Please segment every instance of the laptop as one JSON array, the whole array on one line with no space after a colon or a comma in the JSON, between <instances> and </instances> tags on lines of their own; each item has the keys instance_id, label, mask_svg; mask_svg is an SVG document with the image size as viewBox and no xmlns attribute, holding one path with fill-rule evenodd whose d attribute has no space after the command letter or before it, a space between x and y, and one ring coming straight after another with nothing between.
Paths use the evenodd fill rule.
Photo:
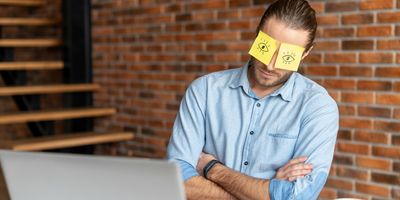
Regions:
<instances>
[{"instance_id":1,"label":"laptop","mask_svg":"<svg viewBox=\"0 0 400 200\"><path fill-rule=\"evenodd\" d=\"M0 151L0 161L9 195L12 200L129 200L156 200L160 199L169 200L184 200L185 196L183 187L183 183L177 166L173 163L163 160L154 160L146 159L114 157L64 154L56 153L44 153Z\"/></svg>"}]
</instances>

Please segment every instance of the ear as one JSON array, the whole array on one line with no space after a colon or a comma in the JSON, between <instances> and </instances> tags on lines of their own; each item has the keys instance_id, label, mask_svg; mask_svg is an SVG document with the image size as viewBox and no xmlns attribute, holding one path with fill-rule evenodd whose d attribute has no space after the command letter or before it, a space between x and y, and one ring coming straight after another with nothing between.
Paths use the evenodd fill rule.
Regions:
<instances>
[{"instance_id":1,"label":"ear","mask_svg":"<svg viewBox=\"0 0 400 200\"><path fill-rule=\"evenodd\" d=\"M302 60L307 56L308 56L312 49L313 49L314 45L312 45L307 52L303 53Z\"/></svg>"}]
</instances>

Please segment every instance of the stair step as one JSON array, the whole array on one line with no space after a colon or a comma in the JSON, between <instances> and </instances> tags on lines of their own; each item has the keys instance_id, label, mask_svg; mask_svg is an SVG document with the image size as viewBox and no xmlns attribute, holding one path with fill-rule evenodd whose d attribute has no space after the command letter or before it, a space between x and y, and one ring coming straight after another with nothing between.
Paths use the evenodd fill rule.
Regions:
<instances>
[{"instance_id":1,"label":"stair step","mask_svg":"<svg viewBox=\"0 0 400 200\"><path fill-rule=\"evenodd\" d=\"M51 47L60 46L64 43L61 40L57 39L0 39L0 47Z\"/></svg>"},{"instance_id":2,"label":"stair step","mask_svg":"<svg viewBox=\"0 0 400 200\"><path fill-rule=\"evenodd\" d=\"M38 151L45 150L56 149L89 145L104 143L116 142L130 140L134 137L134 134L129 132L113 132L111 133L75 133L35 138L24 139L13 141L5 141L0 143L0 147L5 149L9 149L19 151Z\"/></svg>"},{"instance_id":3,"label":"stair step","mask_svg":"<svg viewBox=\"0 0 400 200\"><path fill-rule=\"evenodd\" d=\"M0 18L0 25L7 26L43 26L54 25L59 23L59 21L51 19L29 18Z\"/></svg>"},{"instance_id":4,"label":"stair step","mask_svg":"<svg viewBox=\"0 0 400 200\"><path fill-rule=\"evenodd\" d=\"M33 94L44 94L59 93L74 92L95 91L100 89L99 85L95 84L66 84L62 85L49 85L27 86L20 86L4 87L0 87L0 96L26 95Z\"/></svg>"},{"instance_id":5,"label":"stair step","mask_svg":"<svg viewBox=\"0 0 400 200\"><path fill-rule=\"evenodd\" d=\"M27 62L0 62L0 71L13 70L48 70L63 69L64 65L62 61L31 61Z\"/></svg>"},{"instance_id":6,"label":"stair step","mask_svg":"<svg viewBox=\"0 0 400 200\"><path fill-rule=\"evenodd\" d=\"M40 121L49 121L62 120L79 118L96 117L112 115L116 113L116 108L74 108L76 109L53 110L28 111L16 113L9 113L0 115L0 124L5 124L20 123Z\"/></svg>"},{"instance_id":7,"label":"stair step","mask_svg":"<svg viewBox=\"0 0 400 200\"><path fill-rule=\"evenodd\" d=\"M43 0L0 0L0 5L7 5L24 6L40 6L45 4L45 1Z\"/></svg>"}]
</instances>

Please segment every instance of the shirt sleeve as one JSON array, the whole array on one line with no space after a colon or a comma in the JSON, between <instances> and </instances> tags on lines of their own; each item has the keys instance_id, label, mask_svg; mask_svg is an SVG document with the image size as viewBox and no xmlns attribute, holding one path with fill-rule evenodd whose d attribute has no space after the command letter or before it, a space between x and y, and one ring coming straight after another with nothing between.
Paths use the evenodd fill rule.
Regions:
<instances>
[{"instance_id":1,"label":"shirt sleeve","mask_svg":"<svg viewBox=\"0 0 400 200\"><path fill-rule=\"evenodd\" d=\"M205 141L205 117L206 97L207 91L205 85L205 77L200 77L191 84L186 91L180 105L179 111L175 120L173 128L173 132L168 144L167 155L168 159L177 163L180 168L183 179L185 181L194 176L197 176L198 174L195 168L197 164L199 156L202 151Z\"/></svg>"},{"instance_id":2,"label":"shirt sleeve","mask_svg":"<svg viewBox=\"0 0 400 200\"><path fill-rule=\"evenodd\" d=\"M313 165L313 169L311 173L302 178L300 178L293 182L274 179L270 181L270 199L276 200L281 199L289 200L293 199L300 200L306 200L317 199L327 179L332 161L336 140L337 133L339 126L339 115L338 108L335 101L327 94L320 94L314 96L306 106L307 111L301 125L299 136L297 140L294 155L293 157L307 156L308 158L306 162Z\"/></svg>"}]
</instances>

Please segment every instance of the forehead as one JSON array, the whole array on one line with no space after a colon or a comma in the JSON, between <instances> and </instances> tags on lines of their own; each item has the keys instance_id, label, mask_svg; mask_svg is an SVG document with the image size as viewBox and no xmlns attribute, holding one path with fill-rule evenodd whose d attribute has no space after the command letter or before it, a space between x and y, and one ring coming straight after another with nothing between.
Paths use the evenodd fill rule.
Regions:
<instances>
[{"instance_id":1,"label":"forehead","mask_svg":"<svg viewBox=\"0 0 400 200\"><path fill-rule=\"evenodd\" d=\"M276 40L277 40L281 42L292 44L299 46L306 47L306 46L308 42L308 37L309 33L305 30L299 30L288 27L285 23L281 21L276 19L275 17L270 17L272 18L267 19L264 25L261 30Z\"/></svg>"}]
</instances>

